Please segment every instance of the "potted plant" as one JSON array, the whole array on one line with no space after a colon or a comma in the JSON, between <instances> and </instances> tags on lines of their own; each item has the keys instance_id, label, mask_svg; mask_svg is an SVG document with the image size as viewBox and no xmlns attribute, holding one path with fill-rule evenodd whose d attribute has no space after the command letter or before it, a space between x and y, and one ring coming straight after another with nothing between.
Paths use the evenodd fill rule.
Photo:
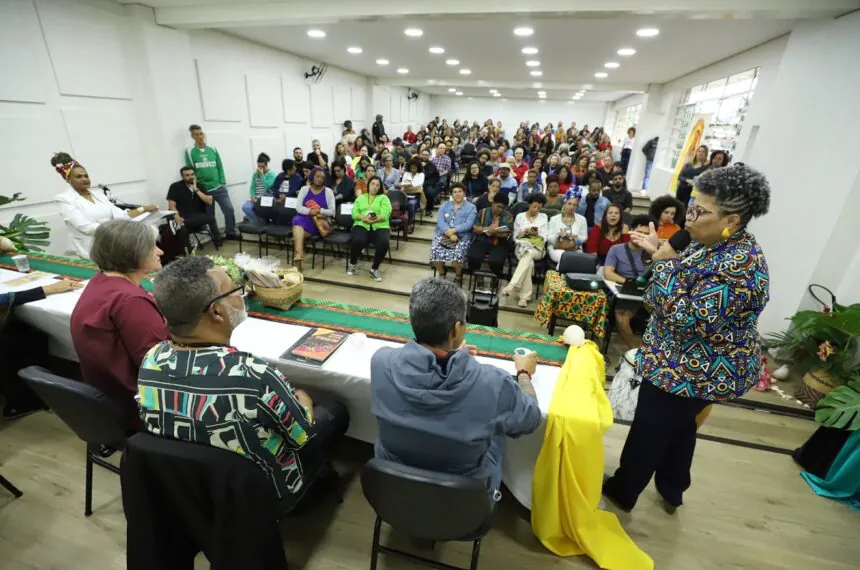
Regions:
<instances>
[{"instance_id":1,"label":"potted plant","mask_svg":"<svg viewBox=\"0 0 860 570\"><path fill-rule=\"evenodd\" d=\"M0 224L0 240L3 246L0 250L16 250L20 252L43 252L45 247L49 245L50 228L45 222L41 222L17 212L8 225ZM19 192L10 197L0 195L0 206L4 206L24 199Z\"/></svg>"},{"instance_id":2,"label":"potted plant","mask_svg":"<svg viewBox=\"0 0 860 570\"><path fill-rule=\"evenodd\" d=\"M798 396L801 401L814 406L826 393L860 375L860 363L857 359L860 335L860 304L845 306L835 303L824 311L800 311L790 318L791 326L785 331L769 335L766 339L768 348L776 350L801 366L803 373L803 385Z\"/></svg>"},{"instance_id":3,"label":"potted plant","mask_svg":"<svg viewBox=\"0 0 860 570\"><path fill-rule=\"evenodd\" d=\"M860 430L860 375L848 381L845 385L837 387L831 391L822 399L818 403L815 415L816 421L824 427L835 428L850 431Z\"/></svg>"}]
</instances>

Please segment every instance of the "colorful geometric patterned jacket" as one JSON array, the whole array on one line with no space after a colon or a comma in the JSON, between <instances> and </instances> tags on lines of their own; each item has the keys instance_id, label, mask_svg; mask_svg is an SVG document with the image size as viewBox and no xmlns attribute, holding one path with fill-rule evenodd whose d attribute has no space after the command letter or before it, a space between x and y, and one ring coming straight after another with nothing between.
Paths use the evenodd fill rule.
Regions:
<instances>
[{"instance_id":1,"label":"colorful geometric patterned jacket","mask_svg":"<svg viewBox=\"0 0 860 570\"><path fill-rule=\"evenodd\" d=\"M651 315L636 361L637 371L643 379L668 392L680 396L710 400L739 398L758 382L761 364L761 350L757 326L758 319L768 300L768 269L762 250L752 235L743 229L725 241L709 247L694 242L676 259L656 263L650 284L644 296L645 305Z\"/></svg>"}]
</instances>

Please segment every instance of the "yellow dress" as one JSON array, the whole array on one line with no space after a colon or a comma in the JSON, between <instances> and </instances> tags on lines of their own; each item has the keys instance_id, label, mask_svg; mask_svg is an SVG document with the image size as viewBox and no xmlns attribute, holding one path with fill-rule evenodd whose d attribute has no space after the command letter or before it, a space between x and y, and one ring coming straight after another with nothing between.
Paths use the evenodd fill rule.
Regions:
<instances>
[{"instance_id":1,"label":"yellow dress","mask_svg":"<svg viewBox=\"0 0 860 570\"><path fill-rule=\"evenodd\" d=\"M603 433L612 425L612 411L604 389L605 365L595 343L588 341L579 347L571 347L558 379L550 407L543 444L535 468L532 487L532 526L534 534L547 549L560 556L589 555L601 568L609 570L653 570L653 560L634 543L621 526L615 514L597 509L601 498L604 467Z\"/></svg>"}]
</instances>

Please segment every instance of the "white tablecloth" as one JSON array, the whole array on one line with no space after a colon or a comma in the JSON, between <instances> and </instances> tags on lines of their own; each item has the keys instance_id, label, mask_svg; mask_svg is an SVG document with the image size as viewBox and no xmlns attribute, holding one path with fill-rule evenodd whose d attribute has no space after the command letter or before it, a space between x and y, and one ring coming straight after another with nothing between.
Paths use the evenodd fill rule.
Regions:
<instances>
[{"instance_id":1,"label":"white tablecloth","mask_svg":"<svg viewBox=\"0 0 860 570\"><path fill-rule=\"evenodd\" d=\"M238 348L252 353L276 365L288 378L292 384L312 393L322 391L335 396L348 407L350 414L349 436L373 444L377 436L376 421L370 410L370 359L377 349L384 346L399 346L399 343L361 337L355 334L336 351L321 368L310 367L280 359L280 355L308 331L308 327L286 324L254 318L249 318L234 331L231 343ZM52 352L59 357L77 361L71 338L69 324L71 313L81 293L76 291L50 297L15 308L16 317L50 336ZM516 439L508 439L508 447L503 464L503 481L519 502L530 509L532 472L543 440L544 423L535 433ZM539 365L533 380L542 414L546 417L559 371L559 367ZM511 373L515 373L513 362L478 356L479 361L497 366ZM2 283L22 274L0 268L0 292L13 291ZM41 283L35 283L22 288L31 288Z\"/></svg>"}]
</instances>

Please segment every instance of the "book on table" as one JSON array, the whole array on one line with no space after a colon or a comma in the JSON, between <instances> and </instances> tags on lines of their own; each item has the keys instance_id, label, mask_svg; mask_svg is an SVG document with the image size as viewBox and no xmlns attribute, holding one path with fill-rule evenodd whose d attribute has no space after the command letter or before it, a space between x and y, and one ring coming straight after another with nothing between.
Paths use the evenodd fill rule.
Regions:
<instances>
[{"instance_id":1,"label":"book on table","mask_svg":"<svg viewBox=\"0 0 860 570\"><path fill-rule=\"evenodd\" d=\"M348 333L320 327L314 327L307 332L294 344L281 355L281 359L317 367L321 367L325 362L341 345L349 337Z\"/></svg>"}]
</instances>

